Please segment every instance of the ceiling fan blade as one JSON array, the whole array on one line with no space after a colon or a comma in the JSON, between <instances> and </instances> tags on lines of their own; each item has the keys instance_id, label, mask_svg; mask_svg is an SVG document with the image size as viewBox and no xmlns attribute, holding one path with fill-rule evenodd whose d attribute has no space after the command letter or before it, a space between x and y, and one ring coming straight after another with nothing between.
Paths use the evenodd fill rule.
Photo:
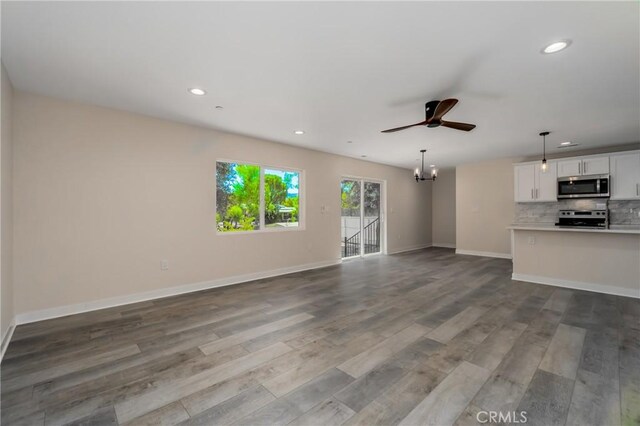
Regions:
<instances>
[{"instance_id":1,"label":"ceiling fan blade","mask_svg":"<svg viewBox=\"0 0 640 426\"><path fill-rule=\"evenodd\" d=\"M440 102L437 106L431 121L438 121L450 110L458 103L458 100L452 98L450 99L446 99Z\"/></svg>"},{"instance_id":2,"label":"ceiling fan blade","mask_svg":"<svg viewBox=\"0 0 640 426\"><path fill-rule=\"evenodd\" d=\"M448 127L454 129L466 131L470 131L476 127L476 125L472 124L458 122L442 121L440 126Z\"/></svg>"},{"instance_id":3,"label":"ceiling fan blade","mask_svg":"<svg viewBox=\"0 0 640 426\"><path fill-rule=\"evenodd\" d=\"M422 122L410 125L394 128L381 131L383 133L388 133L395 132L409 128L413 127L427 124L426 120Z\"/></svg>"}]
</instances>

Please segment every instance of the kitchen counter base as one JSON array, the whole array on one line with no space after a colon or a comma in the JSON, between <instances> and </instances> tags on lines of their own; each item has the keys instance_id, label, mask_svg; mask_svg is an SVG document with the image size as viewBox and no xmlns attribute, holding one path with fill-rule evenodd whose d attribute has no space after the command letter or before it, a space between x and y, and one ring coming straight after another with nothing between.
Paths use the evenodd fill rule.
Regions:
<instances>
[{"instance_id":1,"label":"kitchen counter base","mask_svg":"<svg viewBox=\"0 0 640 426\"><path fill-rule=\"evenodd\" d=\"M640 233L620 232L607 232L603 230L567 230L531 227L511 226L512 236L513 279L517 280L637 298L640 298Z\"/></svg>"}]
</instances>

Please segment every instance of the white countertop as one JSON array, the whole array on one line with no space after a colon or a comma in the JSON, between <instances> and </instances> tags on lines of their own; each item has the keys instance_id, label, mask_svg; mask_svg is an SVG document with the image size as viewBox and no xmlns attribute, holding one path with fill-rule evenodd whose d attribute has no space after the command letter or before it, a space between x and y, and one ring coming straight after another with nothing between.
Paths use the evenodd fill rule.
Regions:
<instances>
[{"instance_id":1,"label":"white countertop","mask_svg":"<svg viewBox=\"0 0 640 426\"><path fill-rule=\"evenodd\" d=\"M631 234L640 235L640 227L628 227L620 226L618 227L614 226L608 229L577 228L559 227L552 224L513 224L506 229L517 230L542 231L571 232L586 232L597 233L620 234Z\"/></svg>"}]
</instances>

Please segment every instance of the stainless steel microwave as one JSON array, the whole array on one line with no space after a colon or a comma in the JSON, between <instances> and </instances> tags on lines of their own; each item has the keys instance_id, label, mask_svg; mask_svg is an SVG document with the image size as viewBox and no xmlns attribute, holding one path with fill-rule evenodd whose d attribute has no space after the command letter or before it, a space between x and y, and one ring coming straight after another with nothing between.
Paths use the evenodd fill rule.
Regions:
<instances>
[{"instance_id":1,"label":"stainless steel microwave","mask_svg":"<svg viewBox=\"0 0 640 426\"><path fill-rule=\"evenodd\" d=\"M591 175L589 176L579 176L558 178L558 186L557 197L558 199L581 198L607 198L610 196L609 191L609 175Z\"/></svg>"}]
</instances>

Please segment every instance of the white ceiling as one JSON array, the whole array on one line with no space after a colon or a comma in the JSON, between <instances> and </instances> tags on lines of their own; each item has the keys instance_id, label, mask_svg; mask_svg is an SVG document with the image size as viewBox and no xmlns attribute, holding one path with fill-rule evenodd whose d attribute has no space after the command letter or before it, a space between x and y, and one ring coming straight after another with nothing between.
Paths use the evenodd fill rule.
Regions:
<instances>
[{"instance_id":1,"label":"white ceiling","mask_svg":"<svg viewBox=\"0 0 640 426\"><path fill-rule=\"evenodd\" d=\"M421 148L427 148L427 162L443 167L489 158L538 154L541 149L540 131L549 130L548 144L553 146L570 139L585 149L640 141L640 6L638 2L470 2L280 3L80 2L58 3L2 2L2 59L15 86L21 90L95 104L321 150L409 168L414 167ZM380 130L423 120L423 102L451 97L461 100L445 119L475 123L478 127L469 133L443 128L416 128L393 134L380 134ZM573 39L570 49L551 55L540 55L541 48L556 39ZM187 94L187 87L204 87L209 95L200 98ZM305 136L293 135L295 129L305 129Z\"/></svg>"}]
</instances>

